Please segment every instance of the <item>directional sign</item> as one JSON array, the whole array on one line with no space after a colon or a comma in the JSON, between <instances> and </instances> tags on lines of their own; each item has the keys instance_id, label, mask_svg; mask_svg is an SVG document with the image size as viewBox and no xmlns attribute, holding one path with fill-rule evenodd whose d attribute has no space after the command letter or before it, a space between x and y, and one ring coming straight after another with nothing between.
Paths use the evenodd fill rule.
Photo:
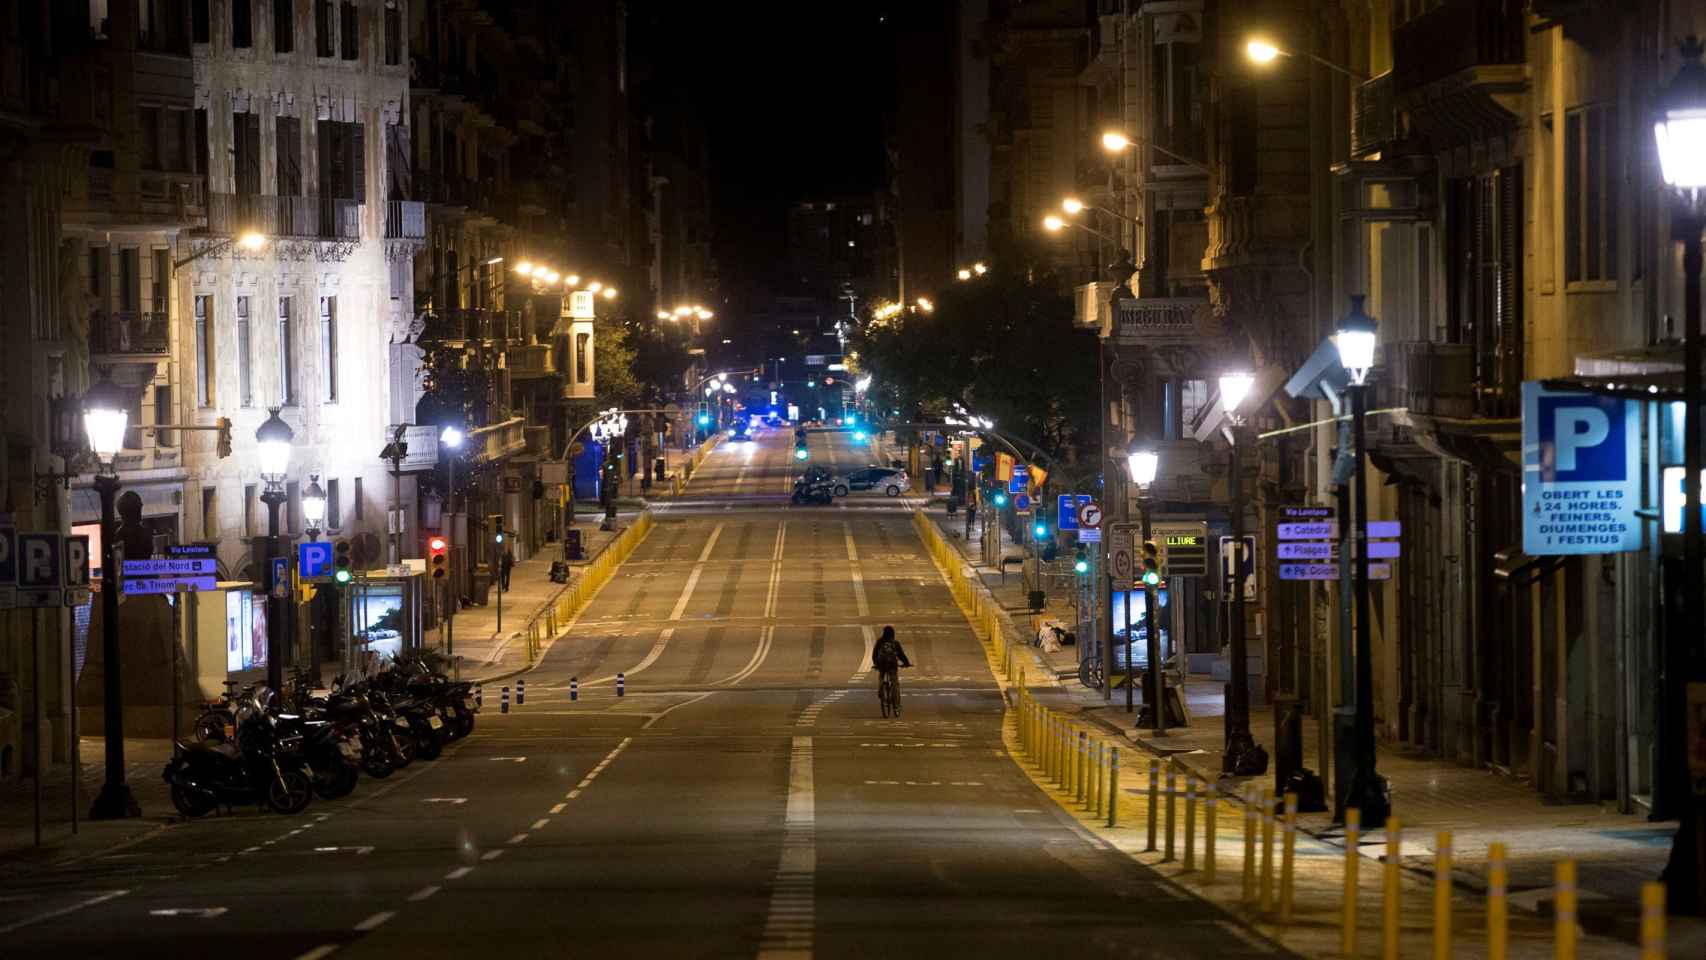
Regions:
<instances>
[{"instance_id":1,"label":"directional sign","mask_svg":"<svg viewBox=\"0 0 1706 960\"><path fill-rule=\"evenodd\" d=\"M1078 518L1078 512L1083 506L1092 502L1092 496L1081 494L1060 494L1057 499L1057 523L1060 530L1070 531L1079 529Z\"/></svg>"},{"instance_id":2,"label":"directional sign","mask_svg":"<svg viewBox=\"0 0 1706 960\"><path fill-rule=\"evenodd\" d=\"M59 533L25 533L17 534L18 592L16 605L28 607L57 606L62 605L63 563L63 543Z\"/></svg>"},{"instance_id":3,"label":"directional sign","mask_svg":"<svg viewBox=\"0 0 1706 960\"><path fill-rule=\"evenodd\" d=\"M7 609L16 605L17 558L17 532L13 526L0 526L0 609Z\"/></svg>"},{"instance_id":4,"label":"directional sign","mask_svg":"<svg viewBox=\"0 0 1706 960\"><path fill-rule=\"evenodd\" d=\"M1009 493L1016 494L1027 492L1029 488L1029 470L1026 464L1015 464L1012 468L1009 484Z\"/></svg>"},{"instance_id":5,"label":"directional sign","mask_svg":"<svg viewBox=\"0 0 1706 960\"><path fill-rule=\"evenodd\" d=\"M1101 542L1102 538L1102 531L1098 528L1081 528L1076 535L1080 543L1094 543Z\"/></svg>"},{"instance_id":6,"label":"directional sign","mask_svg":"<svg viewBox=\"0 0 1706 960\"><path fill-rule=\"evenodd\" d=\"M194 557L181 558L167 557L166 558L126 559L122 565L122 575L127 578L153 578L167 576L208 576L217 574L217 560L212 558Z\"/></svg>"},{"instance_id":7,"label":"directional sign","mask_svg":"<svg viewBox=\"0 0 1706 960\"><path fill-rule=\"evenodd\" d=\"M182 592L213 591L217 585L216 576L169 576L154 578L125 578L123 582L123 592L127 595L143 595L170 594Z\"/></svg>"},{"instance_id":8,"label":"directional sign","mask_svg":"<svg viewBox=\"0 0 1706 960\"><path fill-rule=\"evenodd\" d=\"M1276 529L1277 540L1336 540L1340 534L1337 520L1278 523ZM1401 521L1375 520L1366 524L1367 536L1372 539L1393 539L1401 536Z\"/></svg>"},{"instance_id":9,"label":"directional sign","mask_svg":"<svg viewBox=\"0 0 1706 960\"><path fill-rule=\"evenodd\" d=\"M1256 599L1255 553L1256 549L1256 537L1247 534L1238 541L1229 536L1221 536L1220 541L1222 592L1222 602L1230 602L1233 598L1235 579L1242 581L1244 598L1248 601Z\"/></svg>"},{"instance_id":10,"label":"directional sign","mask_svg":"<svg viewBox=\"0 0 1706 960\"><path fill-rule=\"evenodd\" d=\"M1203 576L1208 574L1209 566L1207 525L1203 521L1187 522L1155 523L1150 530L1158 548L1162 576L1170 578L1177 576Z\"/></svg>"},{"instance_id":11,"label":"directional sign","mask_svg":"<svg viewBox=\"0 0 1706 960\"><path fill-rule=\"evenodd\" d=\"M1282 560L1331 560L1337 556L1337 544L1332 541L1303 541L1301 542L1282 542L1277 545L1277 557Z\"/></svg>"},{"instance_id":12,"label":"directional sign","mask_svg":"<svg viewBox=\"0 0 1706 960\"><path fill-rule=\"evenodd\" d=\"M1535 556L1610 553L1641 549L1644 526L1635 513L1642 503L1641 420L1638 402L1580 392L1549 390L1534 380L1522 383L1523 516L1523 551Z\"/></svg>"},{"instance_id":13,"label":"directional sign","mask_svg":"<svg viewBox=\"0 0 1706 960\"><path fill-rule=\"evenodd\" d=\"M1279 515L1285 520L1291 521L1302 520L1330 520L1336 516L1336 508L1329 506L1280 506Z\"/></svg>"},{"instance_id":14,"label":"directional sign","mask_svg":"<svg viewBox=\"0 0 1706 960\"><path fill-rule=\"evenodd\" d=\"M1081 529L1100 527L1103 519L1103 509L1099 504L1089 503L1079 508L1078 514L1079 524Z\"/></svg>"},{"instance_id":15,"label":"directional sign","mask_svg":"<svg viewBox=\"0 0 1706 960\"><path fill-rule=\"evenodd\" d=\"M285 599L289 597L290 582L288 557L279 556L271 559L271 596L276 599Z\"/></svg>"},{"instance_id":16,"label":"directional sign","mask_svg":"<svg viewBox=\"0 0 1706 960\"><path fill-rule=\"evenodd\" d=\"M1293 581L1327 581L1338 580L1340 575L1338 564L1296 563L1280 563L1279 568L1280 580ZM1370 563L1368 567L1370 580L1390 580L1392 572L1392 565L1384 563Z\"/></svg>"},{"instance_id":17,"label":"directional sign","mask_svg":"<svg viewBox=\"0 0 1706 960\"><path fill-rule=\"evenodd\" d=\"M298 573L302 580L310 581L331 577L333 564L333 544L329 542L315 541L298 544Z\"/></svg>"}]
</instances>

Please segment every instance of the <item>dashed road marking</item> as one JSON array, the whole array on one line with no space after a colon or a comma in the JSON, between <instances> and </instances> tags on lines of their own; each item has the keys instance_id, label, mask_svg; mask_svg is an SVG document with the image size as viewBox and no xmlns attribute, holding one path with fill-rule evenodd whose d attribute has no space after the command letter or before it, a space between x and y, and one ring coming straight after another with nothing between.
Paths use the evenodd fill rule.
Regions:
<instances>
[{"instance_id":1,"label":"dashed road marking","mask_svg":"<svg viewBox=\"0 0 1706 960\"><path fill-rule=\"evenodd\" d=\"M561 813L566 806L565 802L560 802L550 807L550 813L554 815Z\"/></svg>"},{"instance_id":2,"label":"dashed road marking","mask_svg":"<svg viewBox=\"0 0 1706 960\"><path fill-rule=\"evenodd\" d=\"M381 911L370 916L355 925L354 929L358 931L367 932L382 926L396 915L394 911Z\"/></svg>"},{"instance_id":3,"label":"dashed road marking","mask_svg":"<svg viewBox=\"0 0 1706 960\"><path fill-rule=\"evenodd\" d=\"M492 861L497 859L503 855L506 851L502 849L495 849L482 854L481 859L484 861Z\"/></svg>"},{"instance_id":4,"label":"dashed road marking","mask_svg":"<svg viewBox=\"0 0 1706 960\"><path fill-rule=\"evenodd\" d=\"M471 866L463 866L454 869L447 873L445 879L450 880L457 880L466 876L475 869Z\"/></svg>"},{"instance_id":5,"label":"dashed road marking","mask_svg":"<svg viewBox=\"0 0 1706 960\"><path fill-rule=\"evenodd\" d=\"M324 944L302 954L295 958L295 960L322 960L333 953L339 948L339 944Z\"/></svg>"},{"instance_id":6,"label":"dashed road marking","mask_svg":"<svg viewBox=\"0 0 1706 960\"><path fill-rule=\"evenodd\" d=\"M813 775L812 738L795 736L790 759L790 769L781 858L776 873L767 921L761 937L757 960L809 958L812 954L815 912L815 797Z\"/></svg>"},{"instance_id":7,"label":"dashed road marking","mask_svg":"<svg viewBox=\"0 0 1706 960\"><path fill-rule=\"evenodd\" d=\"M541 818L532 823L531 830L537 831L541 829L549 823L549 818Z\"/></svg>"},{"instance_id":8,"label":"dashed road marking","mask_svg":"<svg viewBox=\"0 0 1706 960\"><path fill-rule=\"evenodd\" d=\"M420 902L429 899L442 889L439 885L429 885L415 892L408 897L409 902Z\"/></svg>"},{"instance_id":9,"label":"dashed road marking","mask_svg":"<svg viewBox=\"0 0 1706 960\"><path fill-rule=\"evenodd\" d=\"M529 837L529 833L524 832L512 836L507 842L508 845L516 845L522 843Z\"/></svg>"}]
</instances>

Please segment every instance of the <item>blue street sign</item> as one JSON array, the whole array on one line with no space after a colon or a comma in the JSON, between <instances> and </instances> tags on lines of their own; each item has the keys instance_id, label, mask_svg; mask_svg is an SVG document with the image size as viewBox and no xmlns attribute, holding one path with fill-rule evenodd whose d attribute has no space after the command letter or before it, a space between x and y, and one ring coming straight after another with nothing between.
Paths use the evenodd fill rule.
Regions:
<instances>
[{"instance_id":1,"label":"blue street sign","mask_svg":"<svg viewBox=\"0 0 1706 960\"><path fill-rule=\"evenodd\" d=\"M288 597L290 586L288 557L279 556L271 559L271 594L274 598L283 599Z\"/></svg>"},{"instance_id":2,"label":"blue street sign","mask_svg":"<svg viewBox=\"0 0 1706 960\"><path fill-rule=\"evenodd\" d=\"M333 563L333 544L328 541L298 543L298 570L301 577L306 580L331 576Z\"/></svg>"},{"instance_id":3,"label":"blue street sign","mask_svg":"<svg viewBox=\"0 0 1706 960\"><path fill-rule=\"evenodd\" d=\"M1016 493L1013 498L1012 502L1016 513L1024 514L1029 512L1032 504L1030 496L1025 493Z\"/></svg>"},{"instance_id":4,"label":"blue street sign","mask_svg":"<svg viewBox=\"0 0 1706 960\"><path fill-rule=\"evenodd\" d=\"M17 539L17 531L13 526L0 527L0 585L15 585L17 577L16 543Z\"/></svg>"},{"instance_id":5,"label":"blue street sign","mask_svg":"<svg viewBox=\"0 0 1706 960\"><path fill-rule=\"evenodd\" d=\"M1057 499L1057 523L1060 530L1071 531L1078 529L1078 510L1084 505L1092 502L1092 497L1087 495L1060 494Z\"/></svg>"},{"instance_id":6,"label":"blue street sign","mask_svg":"<svg viewBox=\"0 0 1706 960\"><path fill-rule=\"evenodd\" d=\"M171 594L181 592L211 591L216 589L216 576L170 576L154 578L126 578L123 582L123 594L130 595Z\"/></svg>"},{"instance_id":7,"label":"blue street sign","mask_svg":"<svg viewBox=\"0 0 1706 960\"><path fill-rule=\"evenodd\" d=\"M1635 512L1640 505L1639 412L1638 402L1580 392L1549 390L1533 380L1522 384L1524 552L1537 556L1611 553L1641 549L1643 528Z\"/></svg>"},{"instance_id":8,"label":"blue street sign","mask_svg":"<svg viewBox=\"0 0 1706 960\"><path fill-rule=\"evenodd\" d=\"M1009 484L1009 493L1016 494L1028 492L1029 486L1028 465L1017 464L1013 466Z\"/></svg>"}]
</instances>

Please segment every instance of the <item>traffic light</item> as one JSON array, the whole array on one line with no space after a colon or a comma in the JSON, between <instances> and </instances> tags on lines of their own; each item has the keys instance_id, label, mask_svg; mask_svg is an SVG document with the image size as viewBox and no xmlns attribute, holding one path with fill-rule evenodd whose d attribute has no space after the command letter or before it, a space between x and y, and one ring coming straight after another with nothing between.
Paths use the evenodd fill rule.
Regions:
<instances>
[{"instance_id":1,"label":"traffic light","mask_svg":"<svg viewBox=\"0 0 1706 960\"><path fill-rule=\"evenodd\" d=\"M702 410L697 414L696 421L698 426L703 427L710 425L710 418L708 412Z\"/></svg>"},{"instance_id":2,"label":"traffic light","mask_svg":"<svg viewBox=\"0 0 1706 960\"><path fill-rule=\"evenodd\" d=\"M504 519L502 514L493 514L492 521L496 543L501 544L505 543Z\"/></svg>"},{"instance_id":3,"label":"traffic light","mask_svg":"<svg viewBox=\"0 0 1706 960\"><path fill-rule=\"evenodd\" d=\"M350 541L346 539L338 539L334 545L334 567L333 580L338 584L347 584L353 579L353 566L352 547Z\"/></svg>"},{"instance_id":4,"label":"traffic light","mask_svg":"<svg viewBox=\"0 0 1706 960\"><path fill-rule=\"evenodd\" d=\"M993 498L993 502L997 508L1005 507L1008 503L1008 496L1006 492L1002 490L997 490Z\"/></svg>"},{"instance_id":5,"label":"traffic light","mask_svg":"<svg viewBox=\"0 0 1706 960\"><path fill-rule=\"evenodd\" d=\"M448 541L445 536L438 534L432 534L427 537L428 567L432 579L444 579L448 574Z\"/></svg>"},{"instance_id":6,"label":"traffic light","mask_svg":"<svg viewBox=\"0 0 1706 960\"><path fill-rule=\"evenodd\" d=\"M1088 573L1090 568L1089 561L1085 547L1081 545L1077 547L1074 560L1074 569L1077 574L1083 575Z\"/></svg>"},{"instance_id":7,"label":"traffic light","mask_svg":"<svg viewBox=\"0 0 1706 960\"><path fill-rule=\"evenodd\" d=\"M804 461L808 459L810 455L809 450L805 443L801 442L796 445L794 452L794 458L799 461Z\"/></svg>"},{"instance_id":8,"label":"traffic light","mask_svg":"<svg viewBox=\"0 0 1706 960\"><path fill-rule=\"evenodd\" d=\"M1144 586L1149 587L1158 585L1161 581L1161 577L1158 544L1152 540L1147 540L1142 543L1139 565L1139 579Z\"/></svg>"},{"instance_id":9,"label":"traffic light","mask_svg":"<svg viewBox=\"0 0 1706 960\"><path fill-rule=\"evenodd\" d=\"M1048 537L1048 526L1045 520L1037 519L1033 526L1033 531L1037 540L1041 541Z\"/></svg>"}]
</instances>

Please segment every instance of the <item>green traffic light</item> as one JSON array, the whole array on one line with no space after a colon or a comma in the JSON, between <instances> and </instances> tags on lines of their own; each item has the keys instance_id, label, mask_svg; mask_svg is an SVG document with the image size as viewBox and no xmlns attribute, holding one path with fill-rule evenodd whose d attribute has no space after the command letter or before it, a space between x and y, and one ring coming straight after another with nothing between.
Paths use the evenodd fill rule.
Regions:
<instances>
[{"instance_id":1,"label":"green traffic light","mask_svg":"<svg viewBox=\"0 0 1706 960\"><path fill-rule=\"evenodd\" d=\"M1075 561L1074 566L1075 571L1080 574L1088 573L1089 569L1089 564L1086 559L1080 558Z\"/></svg>"},{"instance_id":2,"label":"green traffic light","mask_svg":"<svg viewBox=\"0 0 1706 960\"><path fill-rule=\"evenodd\" d=\"M1007 505L1008 499L1006 493L996 493L994 500L996 506L1001 507Z\"/></svg>"},{"instance_id":3,"label":"green traffic light","mask_svg":"<svg viewBox=\"0 0 1706 960\"><path fill-rule=\"evenodd\" d=\"M1035 536L1039 539L1045 538L1048 534L1048 530L1046 524L1041 523L1037 523L1034 527Z\"/></svg>"},{"instance_id":4,"label":"green traffic light","mask_svg":"<svg viewBox=\"0 0 1706 960\"><path fill-rule=\"evenodd\" d=\"M346 584L350 582L351 578L351 574L349 570L343 569L339 569L334 574L334 581L340 584Z\"/></svg>"},{"instance_id":5,"label":"green traffic light","mask_svg":"<svg viewBox=\"0 0 1706 960\"><path fill-rule=\"evenodd\" d=\"M1156 586L1160 583L1161 579L1160 575L1155 570L1148 570L1143 573L1142 578L1143 583L1147 586Z\"/></svg>"}]
</instances>

